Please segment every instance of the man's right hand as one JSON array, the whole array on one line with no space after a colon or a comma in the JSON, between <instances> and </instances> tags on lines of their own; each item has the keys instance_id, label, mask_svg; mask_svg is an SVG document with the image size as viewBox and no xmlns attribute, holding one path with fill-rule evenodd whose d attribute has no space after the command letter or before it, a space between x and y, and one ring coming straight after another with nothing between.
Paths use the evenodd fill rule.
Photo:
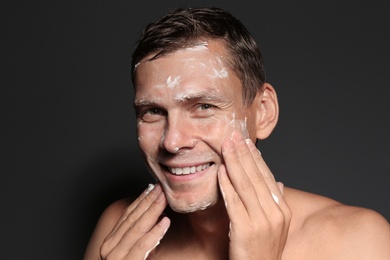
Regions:
<instances>
[{"instance_id":1,"label":"man's right hand","mask_svg":"<svg viewBox=\"0 0 390 260\"><path fill-rule=\"evenodd\" d=\"M128 206L119 220L116 224L111 232L105 239L100 249L100 255L102 259L107 260L113 259L117 260L132 259L146 259L159 243L165 234L170 225L170 218L164 217L159 221L160 216L167 205L167 201L160 184L156 184L152 190L148 189L144 192L132 203Z\"/></svg>"}]
</instances>

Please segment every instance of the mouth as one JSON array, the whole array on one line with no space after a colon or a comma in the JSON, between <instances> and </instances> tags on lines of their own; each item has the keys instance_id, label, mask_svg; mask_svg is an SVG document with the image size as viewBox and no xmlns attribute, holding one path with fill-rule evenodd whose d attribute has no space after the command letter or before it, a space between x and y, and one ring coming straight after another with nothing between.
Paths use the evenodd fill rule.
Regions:
<instances>
[{"instance_id":1,"label":"mouth","mask_svg":"<svg viewBox=\"0 0 390 260\"><path fill-rule=\"evenodd\" d=\"M171 174L176 175L187 175L195 173L200 172L210 167L210 166L214 164L212 163L208 162L210 163L200 164L202 165L197 165L182 167L166 167Z\"/></svg>"}]
</instances>

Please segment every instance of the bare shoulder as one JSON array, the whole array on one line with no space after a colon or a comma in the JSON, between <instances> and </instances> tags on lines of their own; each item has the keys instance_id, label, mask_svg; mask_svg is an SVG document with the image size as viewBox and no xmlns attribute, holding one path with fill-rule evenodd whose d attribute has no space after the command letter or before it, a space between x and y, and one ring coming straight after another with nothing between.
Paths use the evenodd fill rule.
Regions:
<instances>
[{"instance_id":1,"label":"bare shoulder","mask_svg":"<svg viewBox=\"0 0 390 260\"><path fill-rule=\"evenodd\" d=\"M290 246L299 246L298 247L317 259L390 259L390 226L388 221L380 214L372 210L360 207L350 206L340 203L332 199L309 193L292 189L287 189L286 198L290 206L293 215L293 219L291 223L291 240ZM300 255L300 259L307 259L307 256ZM291 253L295 254L294 249ZM285 249L289 250L289 246Z\"/></svg>"},{"instance_id":2,"label":"bare shoulder","mask_svg":"<svg viewBox=\"0 0 390 260\"><path fill-rule=\"evenodd\" d=\"M124 199L118 200L108 206L103 212L99 219L92 235L89 242L84 255L84 260L95 260L93 259L99 260L101 259L99 254L100 248L104 240L114 227L123 214L125 210L130 204L133 200L130 198L126 198Z\"/></svg>"}]
</instances>

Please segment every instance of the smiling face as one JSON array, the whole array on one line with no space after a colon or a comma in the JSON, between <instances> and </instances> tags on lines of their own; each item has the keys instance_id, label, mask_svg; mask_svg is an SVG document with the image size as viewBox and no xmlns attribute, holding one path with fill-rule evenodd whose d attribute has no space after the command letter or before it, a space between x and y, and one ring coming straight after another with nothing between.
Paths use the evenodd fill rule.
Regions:
<instances>
[{"instance_id":1,"label":"smiling face","mask_svg":"<svg viewBox=\"0 0 390 260\"><path fill-rule=\"evenodd\" d=\"M233 132L237 130L242 131L247 138L255 139L255 115L257 110L255 105L247 106L243 105L242 90L242 85L238 77L227 67L224 58L228 56L221 42L210 41L194 47L180 50L149 60L153 56L148 56L140 62L136 69L135 76L135 106L137 114L137 124L139 145L154 176L162 185L169 203L172 209L179 212L191 212L215 205L219 198L217 171L222 163L221 146L226 138L230 138Z\"/></svg>"}]
</instances>

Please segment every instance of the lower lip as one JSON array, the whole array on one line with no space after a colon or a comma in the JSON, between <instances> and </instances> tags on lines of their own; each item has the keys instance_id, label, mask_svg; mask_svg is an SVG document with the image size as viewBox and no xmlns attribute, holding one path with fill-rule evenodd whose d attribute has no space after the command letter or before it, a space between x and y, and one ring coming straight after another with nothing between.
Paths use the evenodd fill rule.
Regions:
<instances>
[{"instance_id":1,"label":"lower lip","mask_svg":"<svg viewBox=\"0 0 390 260\"><path fill-rule=\"evenodd\" d=\"M164 171L167 178L172 181L177 182L187 182L200 177L206 174L215 167L215 164L212 164L211 166L201 171L193 173L188 174L176 175L167 170Z\"/></svg>"}]
</instances>

